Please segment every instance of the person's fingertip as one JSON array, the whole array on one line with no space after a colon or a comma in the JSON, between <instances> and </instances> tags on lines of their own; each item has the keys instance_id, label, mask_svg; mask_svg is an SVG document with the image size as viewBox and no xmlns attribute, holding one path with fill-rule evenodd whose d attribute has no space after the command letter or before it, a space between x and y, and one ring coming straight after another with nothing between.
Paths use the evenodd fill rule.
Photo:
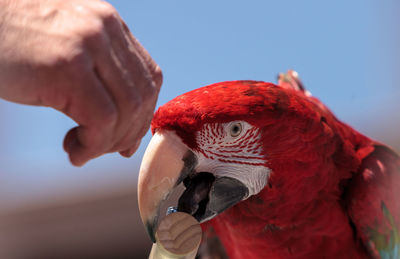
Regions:
<instances>
[{"instance_id":1,"label":"person's fingertip","mask_svg":"<svg viewBox=\"0 0 400 259\"><path fill-rule=\"evenodd\" d=\"M77 142L77 146L76 144L68 153L70 162L75 166L80 167L86 164L90 159L90 158L86 156L82 146Z\"/></svg>"},{"instance_id":2,"label":"person's fingertip","mask_svg":"<svg viewBox=\"0 0 400 259\"><path fill-rule=\"evenodd\" d=\"M118 153L120 154L120 155L126 158L129 158L131 156L129 150L125 150Z\"/></svg>"},{"instance_id":3,"label":"person's fingertip","mask_svg":"<svg viewBox=\"0 0 400 259\"><path fill-rule=\"evenodd\" d=\"M69 157L71 164L77 167L81 167L86 164L87 161L81 160L82 159L77 159L73 158L73 155L71 154L70 153Z\"/></svg>"},{"instance_id":4,"label":"person's fingertip","mask_svg":"<svg viewBox=\"0 0 400 259\"><path fill-rule=\"evenodd\" d=\"M68 154L70 162L75 166L81 167L82 166L90 159L85 155L85 151L84 148L79 141L78 134L79 127L72 128L65 136L63 145L64 149Z\"/></svg>"},{"instance_id":5,"label":"person's fingertip","mask_svg":"<svg viewBox=\"0 0 400 259\"><path fill-rule=\"evenodd\" d=\"M136 152L137 148L136 149L134 148L130 148L130 149L119 152L121 156L126 157L124 158L129 158Z\"/></svg>"},{"instance_id":6,"label":"person's fingertip","mask_svg":"<svg viewBox=\"0 0 400 259\"><path fill-rule=\"evenodd\" d=\"M119 152L121 156L123 156L127 158L131 157L137 150L139 147L141 143L141 141L138 141L133 147L123 151Z\"/></svg>"},{"instance_id":7,"label":"person's fingertip","mask_svg":"<svg viewBox=\"0 0 400 259\"><path fill-rule=\"evenodd\" d=\"M78 141L77 136L77 127L75 127L68 131L65 137L64 136L63 147L64 151L68 153L76 146Z\"/></svg>"}]
</instances>

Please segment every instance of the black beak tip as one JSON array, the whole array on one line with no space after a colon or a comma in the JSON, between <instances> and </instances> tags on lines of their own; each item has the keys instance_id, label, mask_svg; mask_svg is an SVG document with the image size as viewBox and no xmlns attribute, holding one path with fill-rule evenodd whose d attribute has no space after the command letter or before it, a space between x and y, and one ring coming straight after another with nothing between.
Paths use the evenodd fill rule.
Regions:
<instances>
[{"instance_id":1,"label":"black beak tip","mask_svg":"<svg viewBox=\"0 0 400 259\"><path fill-rule=\"evenodd\" d=\"M152 242L155 243L156 241L155 237L155 233L156 231L154 222L150 222L148 220L145 224L147 232Z\"/></svg>"}]
</instances>

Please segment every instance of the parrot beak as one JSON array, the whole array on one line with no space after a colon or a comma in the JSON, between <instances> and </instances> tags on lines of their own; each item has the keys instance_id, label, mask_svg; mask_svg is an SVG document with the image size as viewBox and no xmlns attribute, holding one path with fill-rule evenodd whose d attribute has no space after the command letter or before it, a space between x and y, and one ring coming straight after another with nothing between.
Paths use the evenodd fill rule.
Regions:
<instances>
[{"instance_id":1,"label":"parrot beak","mask_svg":"<svg viewBox=\"0 0 400 259\"><path fill-rule=\"evenodd\" d=\"M185 170L190 171L196 163L189 158L195 156L182 142L174 133L170 132L160 133L156 132L150 142L146 150L141 164L138 182L138 198L139 208L142 220L153 242L155 242L155 233L158 223L158 219L160 211L161 202L167 199L169 195L172 191L182 180L181 176L186 175ZM187 157L187 162L185 162L185 157Z\"/></svg>"},{"instance_id":2,"label":"parrot beak","mask_svg":"<svg viewBox=\"0 0 400 259\"><path fill-rule=\"evenodd\" d=\"M174 132L168 131L162 131L154 134L145 152L140 169L138 184L138 192L139 208L142 220L152 241L155 242L155 233L162 216L166 214L167 210L165 206L174 195L176 195L175 191L180 189L178 187L182 182L184 187L178 201L172 206L179 211L188 213L193 216L200 222L204 222L208 220L247 197L249 192L247 187L243 183L236 179L228 177L215 177L211 172L195 172L198 162L197 157L181 140ZM166 211L161 211L162 207Z\"/></svg>"}]
</instances>

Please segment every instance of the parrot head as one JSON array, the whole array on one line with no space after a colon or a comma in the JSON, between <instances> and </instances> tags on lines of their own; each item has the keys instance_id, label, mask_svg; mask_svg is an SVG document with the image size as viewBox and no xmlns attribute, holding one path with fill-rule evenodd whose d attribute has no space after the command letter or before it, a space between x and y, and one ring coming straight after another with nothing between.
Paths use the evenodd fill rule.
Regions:
<instances>
[{"instance_id":1,"label":"parrot head","mask_svg":"<svg viewBox=\"0 0 400 259\"><path fill-rule=\"evenodd\" d=\"M283 202L289 194L296 198L290 199L294 204L301 199L310 200L310 195L317 195L318 191L324 188L324 184L304 194L309 186L300 184L299 177L308 177L311 185L319 166L312 162L318 152L330 146L324 143L331 141L332 133L327 123L335 119L329 113L325 114L318 101L310 101L310 97L303 90L256 81L230 81L210 85L192 91L177 97L159 108L152 121L152 130L153 136L145 152L139 173L138 190L139 208L142 219L153 241L160 215L160 206L178 186L183 184L184 190L176 204L177 210L189 213L202 223L215 217L223 212L228 213L229 209L247 202L264 203ZM298 172L306 173L293 174L293 167Z\"/></svg>"}]
</instances>

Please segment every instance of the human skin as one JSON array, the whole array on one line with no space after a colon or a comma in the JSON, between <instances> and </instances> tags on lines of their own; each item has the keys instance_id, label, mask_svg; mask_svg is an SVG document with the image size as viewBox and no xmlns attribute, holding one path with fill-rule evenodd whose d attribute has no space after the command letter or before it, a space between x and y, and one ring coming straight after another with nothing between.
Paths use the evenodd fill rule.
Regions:
<instances>
[{"instance_id":1,"label":"human skin","mask_svg":"<svg viewBox=\"0 0 400 259\"><path fill-rule=\"evenodd\" d=\"M64 148L73 164L80 167L89 160L105 153L116 152L129 158L137 149L141 139L148 130L162 82L162 73L159 67L131 33L115 9L108 3L98 0L0 0L0 97L6 100L23 104L52 107L72 118L78 125L67 133L64 140Z\"/></svg>"}]
</instances>

